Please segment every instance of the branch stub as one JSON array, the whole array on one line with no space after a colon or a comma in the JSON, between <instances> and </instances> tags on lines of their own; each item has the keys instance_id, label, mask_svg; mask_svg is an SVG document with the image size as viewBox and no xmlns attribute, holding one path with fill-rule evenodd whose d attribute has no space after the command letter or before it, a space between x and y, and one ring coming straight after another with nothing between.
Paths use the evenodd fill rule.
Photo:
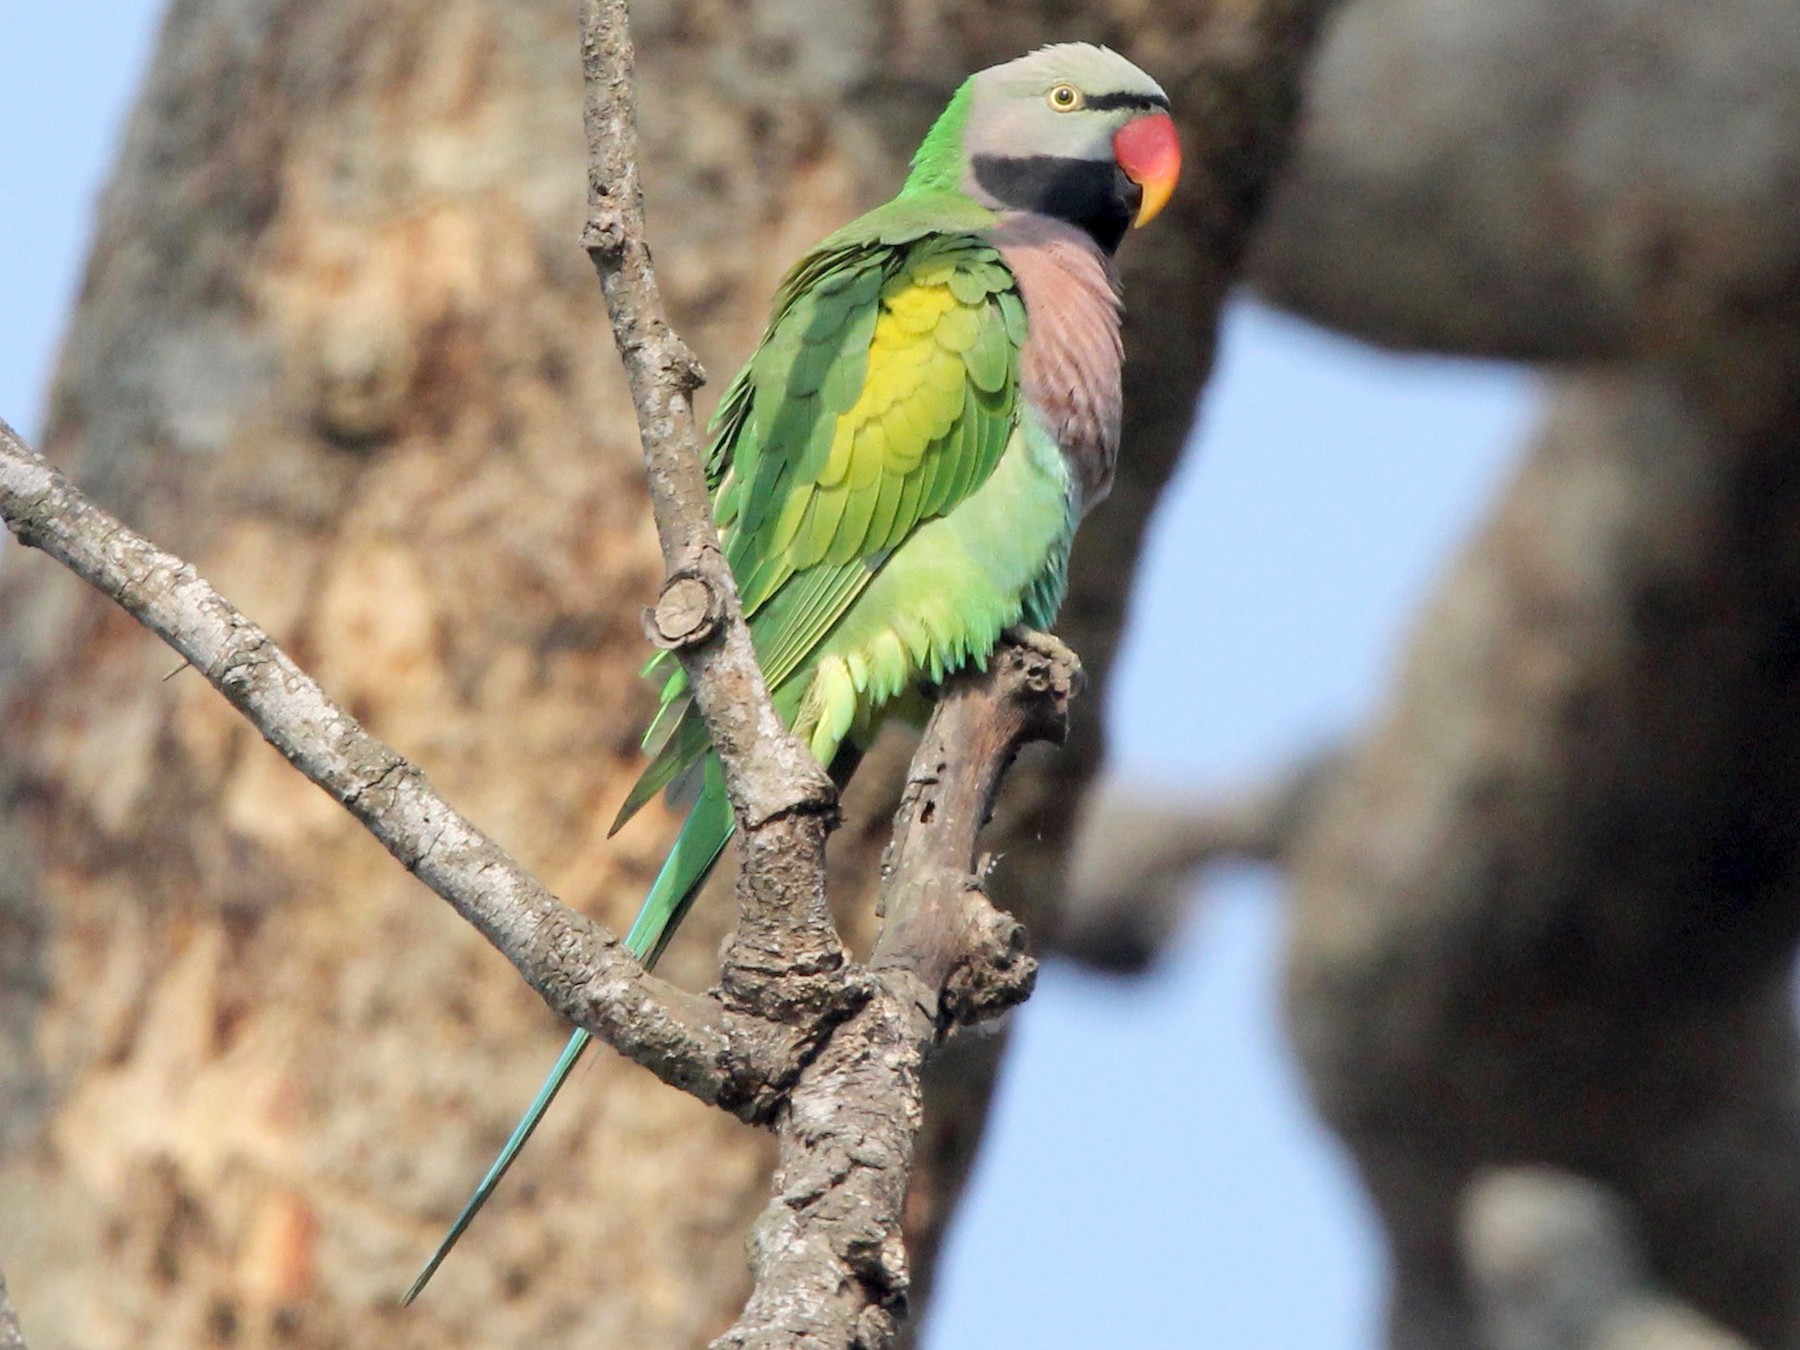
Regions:
<instances>
[{"instance_id":1,"label":"branch stub","mask_svg":"<svg viewBox=\"0 0 1800 1350\"><path fill-rule=\"evenodd\" d=\"M692 572L682 572L670 577L655 606L644 611L644 630L649 640L661 650L677 650L695 646L705 641L716 631L723 610L716 591L706 579Z\"/></svg>"},{"instance_id":2,"label":"branch stub","mask_svg":"<svg viewBox=\"0 0 1800 1350\"><path fill-rule=\"evenodd\" d=\"M590 218L584 225L579 238L580 246L592 256L602 257L610 262L622 255L628 236L626 223L618 208L608 196L601 196L596 203Z\"/></svg>"}]
</instances>

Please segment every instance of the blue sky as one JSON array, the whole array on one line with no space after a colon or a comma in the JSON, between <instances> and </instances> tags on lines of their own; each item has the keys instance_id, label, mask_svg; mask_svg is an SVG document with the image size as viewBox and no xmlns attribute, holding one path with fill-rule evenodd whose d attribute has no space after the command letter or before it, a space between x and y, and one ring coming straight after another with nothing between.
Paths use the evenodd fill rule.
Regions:
<instances>
[{"instance_id":1,"label":"blue sky","mask_svg":"<svg viewBox=\"0 0 1800 1350\"><path fill-rule=\"evenodd\" d=\"M1213 879L1176 949L1150 978L1125 985L1053 965L1019 1019L993 1128L953 1242L927 1341L930 1349L1151 1350L1204 1343L1211 1350L1355 1350L1373 1345L1380 1293L1380 1249L1345 1161L1311 1117L1277 1022L1280 879L1247 867ZM1187 460L1159 510L1134 602L1134 624L1110 707L1117 770L1144 779L1225 788L1352 727L1375 703L1419 601L1502 477L1533 416L1532 382L1515 369L1381 355L1246 303L1231 309L1221 361ZM6 96L0 151L0 295L8 340L0 352L0 416L35 435L63 318L76 288L93 205L153 37L157 0L0 0L0 88Z\"/></svg>"}]
</instances>

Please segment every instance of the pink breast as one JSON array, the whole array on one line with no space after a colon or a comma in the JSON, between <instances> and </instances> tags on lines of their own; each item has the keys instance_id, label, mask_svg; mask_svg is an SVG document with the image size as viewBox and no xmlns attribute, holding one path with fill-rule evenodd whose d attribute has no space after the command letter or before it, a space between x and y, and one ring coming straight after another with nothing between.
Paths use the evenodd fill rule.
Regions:
<instances>
[{"instance_id":1,"label":"pink breast","mask_svg":"<svg viewBox=\"0 0 1800 1350\"><path fill-rule=\"evenodd\" d=\"M1018 280L1028 317L1028 334L1020 365L1024 391L1046 422L1067 457L1081 494L1083 512L1104 497L1111 485L1120 436L1122 344L1118 282L1110 261L1086 234L1075 228L1036 215L1009 216L991 237Z\"/></svg>"}]
</instances>

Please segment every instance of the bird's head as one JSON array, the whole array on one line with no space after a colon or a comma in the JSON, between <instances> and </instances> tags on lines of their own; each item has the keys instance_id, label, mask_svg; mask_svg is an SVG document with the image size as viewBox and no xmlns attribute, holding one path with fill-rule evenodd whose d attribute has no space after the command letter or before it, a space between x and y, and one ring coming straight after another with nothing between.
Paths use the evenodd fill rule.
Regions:
<instances>
[{"instance_id":1,"label":"bird's head","mask_svg":"<svg viewBox=\"0 0 1800 1350\"><path fill-rule=\"evenodd\" d=\"M991 208L1029 211L1065 220L1087 231L1108 252L1114 251L1128 227L1145 225L1168 202L1180 172L1180 149L1166 94L1148 75L1110 49L1081 43L1051 45L969 77L915 156L912 182L959 189Z\"/></svg>"}]
</instances>

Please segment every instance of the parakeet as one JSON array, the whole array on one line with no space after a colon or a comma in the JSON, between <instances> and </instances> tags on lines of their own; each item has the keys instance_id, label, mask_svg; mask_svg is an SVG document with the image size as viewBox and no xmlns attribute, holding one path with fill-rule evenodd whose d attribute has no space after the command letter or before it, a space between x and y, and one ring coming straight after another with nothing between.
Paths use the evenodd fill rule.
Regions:
<instances>
[{"instance_id":1,"label":"parakeet","mask_svg":"<svg viewBox=\"0 0 1800 1350\"><path fill-rule=\"evenodd\" d=\"M723 546L737 580L756 652L778 712L828 769L866 742L898 695L917 693L968 664L983 665L1007 627L1049 628L1062 599L1071 540L1081 516L1110 489L1121 420L1120 294L1111 258L1129 226L1147 223L1171 197L1181 156L1165 92L1135 65L1101 46L1051 45L969 77L930 129L897 196L828 237L786 275L761 344L725 392L712 424L707 469ZM647 967L655 964L734 829L719 767L679 666L665 653L646 668L663 682L661 708L643 742L652 759L621 809L614 831L663 787L697 771L700 793L625 942ZM590 1039L578 1029L502 1152L403 1301L416 1297L518 1154Z\"/></svg>"}]
</instances>

